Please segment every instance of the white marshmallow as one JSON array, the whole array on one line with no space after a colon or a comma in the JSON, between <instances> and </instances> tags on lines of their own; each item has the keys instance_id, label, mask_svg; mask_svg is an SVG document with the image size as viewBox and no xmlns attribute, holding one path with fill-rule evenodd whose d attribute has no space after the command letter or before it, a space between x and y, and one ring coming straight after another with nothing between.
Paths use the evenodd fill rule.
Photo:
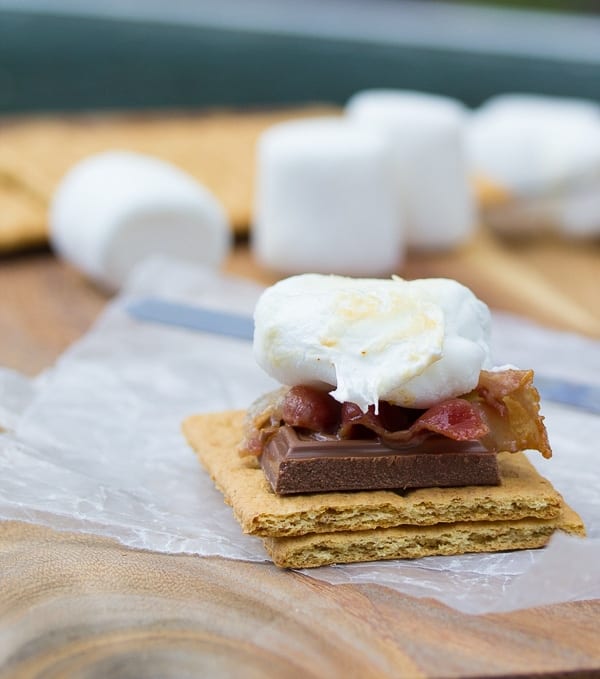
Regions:
<instances>
[{"instance_id":1,"label":"white marshmallow","mask_svg":"<svg viewBox=\"0 0 600 679\"><path fill-rule=\"evenodd\" d=\"M258 260L271 269L288 273L315 272L360 275L380 275L395 272L403 260L403 234L397 223L397 207L391 184L389 157L385 144L379 136L367 130L357 129L342 118L308 118L279 124L266 131L259 140L257 166L257 186L252 245Z\"/></svg>"},{"instance_id":2,"label":"white marshmallow","mask_svg":"<svg viewBox=\"0 0 600 679\"><path fill-rule=\"evenodd\" d=\"M586 238L600 234L600 167L598 172L587 181L583 181L569 191L558 204L557 213L558 230L565 235L576 238Z\"/></svg>"},{"instance_id":3,"label":"white marshmallow","mask_svg":"<svg viewBox=\"0 0 600 679\"><path fill-rule=\"evenodd\" d=\"M372 90L358 93L351 98L346 107L346 115L352 121L379 131L385 138L393 153L396 189L406 221L407 243L409 247L431 249L451 248L465 242L472 234L476 221L474 198L470 184L464 144L466 112L461 103L449 98L410 91Z\"/></svg>"},{"instance_id":4,"label":"white marshmallow","mask_svg":"<svg viewBox=\"0 0 600 679\"><path fill-rule=\"evenodd\" d=\"M600 106L593 101L580 98L562 97L528 93L513 93L509 92L491 97L480 106L477 113L492 113L496 114L508 112L512 115L519 115L523 117L534 117L539 114L544 115L550 111L591 119L598 119L600 115Z\"/></svg>"},{"instance_id":5,"label":"white marshmallow","mask_svg":"<svg viewBox=\"0 0 600 679\"><path fill-rule=\"evenodd\" d=\"M168 254L208 266L218 266L229 249L231 231L223 209L211 193L187 174L168 163L152 157L129 152L111 151L88 157L73 167L62 180L55 193L50 209L50 232L51 242L56 251L96 281L110 288L119 288L135 264L152 254Z\"/></svg>"},{"instance_id":6,"label":"white marshmallow","mask_svg":"<svg viewBox=\"0 0 600 679\"><path fill-rule=\"evenodd\" d=\"M594 107L550 101L545 102L543 98L536 98L532 101L508 98L494 105L486 106L472 116L467 137L470 164L474 173L480 174L518 194L545 192L555 189L562 183L573 181L591 172L600 170L600 115L593 115Z\"/></svg>"},{"instance_id":7,"label":"white marshmallow","mask_svg":"<svg viewBox=\"0 0 600 679\"><path fill-rule=\"evenodd\" d=\"M600 233L600 218L598 193L600 189L600 107L591 102L540 96L508 95L492 99L473 115L468 134L469 158L473 173L485 177L521 199L489 209L485 220L498 230L523 233L549 228L570 236L587 236Z\"/></svg>"},{"instance_id":8,"label":"white marshmallow","mask_svg":"<svg viewBox=\"0 0 600 679\"><path fill-rule=\"evenodd\" d=\"M466 393L477 385L480 370L489 364L490 310L466 288L455 281L443 279L408 281L395 277L391 280L363 279L307 274L286 279L267 289L258 301L255 311L254 353L257 361L266 372L281 383L289 385L305 384L327 388L337 400L357 403L363 410L383 399L406 407L424 408L445 399Z\"/></svg>"}]
</instances>

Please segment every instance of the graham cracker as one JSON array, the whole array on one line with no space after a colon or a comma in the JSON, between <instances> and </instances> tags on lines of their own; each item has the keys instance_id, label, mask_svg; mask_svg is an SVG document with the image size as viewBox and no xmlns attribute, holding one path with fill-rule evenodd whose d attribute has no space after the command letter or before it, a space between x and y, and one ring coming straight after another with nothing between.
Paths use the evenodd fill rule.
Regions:
<instances>
[{"instance_id":1,"label":"graham cracker","mask_svg":"<svg viewBox=\"0 0 600 679\"><path fill-rule=\"evenodd\" d=\"M38 245L44 244L47 238L45 223L45 209L44 204L26 190L12 182L5 182L0 174L0 253L8 252Z\"/></svg>"},{"instance_id":2,"label":"graham cracker","mask_svg":"<svg viewBox=\"0 0 600 679\"><path fill-rule=\"evenodd\" d=\"M426 526L405 526L362 531L349 531L291 537L262 539L266 550L276 565L283 568L310 568L333 564L395 559L414 559L426 556L503 551L544 547L557 529L583 537L585 530L580 517L565 504L561 513L556 519L547 520L530 518L511 521L464 522Z\"/></svg>"},{"instance_id":3,"label":"graham cracker","mask_svg":"<svg viewBox=\"0 0 600 679\"><path fill-rule=\"evenodd\" d=\"M321 493L282 497L274 494L255 458L240 458L236 449L242 437L243 410L192 416L183 423L184 434L233 511L244 532L263 537L276 538L345 531L364 531L402 526L431 526L435 524L468 522L472 531L474 522L512 522L532 518L554 522L545 525L551 533L562 515L563 505L561 495L535 469L522 453L500 453L499 460L502 483L498 486L474 486L459 488L428 488L402 492L382 491Z\"/></svg>"},{"instance_id":4,"label":"graham cracker","mask_svg":"<svg viewBox=\"0 0 600 679\"><path fill-rule=\"evenodd\" d=\"M60 180L73 165L89 155L108 150L127 150L152 155L172 163L190 174L212 191L223 205L236 234L246 234L250 227L254 191L255 147L260 134L273 124L298 117L340 114L339 109L331 106L307 106L267 111L220 111L189 113L157 113L36 117L4 119L0 125L0 188L3 208L8 214L0 215L0 252L6 251L45 241L47 237L47 207Z\"/></svg>"}]
</instances>

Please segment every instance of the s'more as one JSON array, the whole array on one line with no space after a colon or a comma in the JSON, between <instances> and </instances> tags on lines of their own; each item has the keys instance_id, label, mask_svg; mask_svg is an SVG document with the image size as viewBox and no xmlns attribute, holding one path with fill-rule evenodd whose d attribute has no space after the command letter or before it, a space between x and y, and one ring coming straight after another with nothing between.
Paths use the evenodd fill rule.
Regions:
<instances>
[{"instance_id":1,"label":"s'more","mask_svg":"<svg viewBox=\"0 0 600 679\"><path fill-rule=\"evenodd\" d=\"M288 568L306 568L338 563L522 549L543 547L557 529L583 537L586 531L580 518L529 461L523 451L536 451L548 460L552 455L532 370L492 365L490 347L490 311L467 287L448 279L363 279L332 275L304 274L282 280L264 291L255 307L254 355L259 365L283 386L257 399L248 409L192 416L183 423L184 434L245 532L262 538L266 551L276 565Z\"/></svg>"}]
</instances>

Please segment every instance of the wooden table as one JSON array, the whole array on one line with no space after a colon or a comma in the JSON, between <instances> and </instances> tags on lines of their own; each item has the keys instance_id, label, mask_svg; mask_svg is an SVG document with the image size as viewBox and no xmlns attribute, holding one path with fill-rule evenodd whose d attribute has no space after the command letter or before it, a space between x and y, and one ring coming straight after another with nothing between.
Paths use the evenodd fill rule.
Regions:
<instances>
[{"instance_id":1,"label":"wooden table","mask_svg":"<svg viewBox=\"0 0 600 679\"><path fill-rule=\"evenodd\" d=\"M270 566L217 559L135 552L106 539L80 534L63 534L21 522L0 523L0 664L0 677L311 677L524 676L600 675L600 601L577 602L499 615L466 616L431 600L412 598L378 586L333 586ZM411 256L401 272L406 277L450 275L470 285L491 306L523 313L544 323L600 337L600 245L576 245L553 241L519 244L501 243L483 231L468 248L453 254ZM52 363L62 350L87 329L108 299L71 268L55 260L47 251L0 260L0 364L32 375ZM244 245L238 247L227 264L227 269L268 283L275 276L258 270Z\"/></svg>"}]
</instances>

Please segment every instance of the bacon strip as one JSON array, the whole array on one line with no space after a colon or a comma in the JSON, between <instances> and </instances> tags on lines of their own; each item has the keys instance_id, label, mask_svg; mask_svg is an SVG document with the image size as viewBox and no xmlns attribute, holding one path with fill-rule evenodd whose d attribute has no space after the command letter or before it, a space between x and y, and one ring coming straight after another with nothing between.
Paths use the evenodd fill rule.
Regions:
<instances>
[{"instance_id":1,"label":"bacon strip","mask_svg":"<svg viewBox=\"0 0 600 679\"><path fill-rule=\"evenodd\" d=\"M343 417L342 425L338 431L339 438L353 438L356 425L367 428L386 441L407 442L413 440L419 433L428 432L438 434L457 441L467 441L480 440L489 433L489 429L482 416L481 410L475 405L465 399L449 399L424 411L414 410L388 404L383 402L379 404L379 412L376 416L371 406L365 414L354 404L345 403L342 409ZM395 421L395 426L390 426L390 421ZM403 421L403 426L398 423Z\"/></svg>"},{"instance_id":2,"label":"bacon strip","mask_svg":"<svg viewBox=\"0 0 600 679\"><path fill-rule=\"evenodd\" d=\"M534 374L533 370L507 370L499 372L482 371L478 386L466 398L478 404L484 413L490 427L490 437L488 445L492 445L497 450L516 452L522 450L537 450L546 458L550 458L552 454L543 417L540 413L540 395L533 383Z\"/></svg>"},{"instance_id":3,"label":"bacon strip","mask_svg":"<svg viewBox=\"0 0 600 679\"><path fill-rule=\"evenodd\" d=\"M489 427L482 416L481 409L467 400L457 398L445 401L430 408L421 416L411 428L412 432L425 431L430 431L458 441L469 441L480 440L490 433Z\"/></svg>"},{"instance_id":4,"label":"bacon strip","mask_svg":"<svg viewBox=\"0 0 600 679\"><path fill-rule=\"evenodd\" d=\"M243 425L243 440L239 451L241 456L253 455L260 456L262 452L264 445L282 424L281 413L282 402L288 392L287 388L283 387L274 391L266 393L251 404L246 413Z\"/></svg>"},{"instance_id":5,"label":"bacon strip","mask_svg":"<svg viewBox=\"0 0 600 679\"><path fill-rule=\"evenodd\" d=\"M306 386L295 386L288 391L282 402L281 417L284 422L289 425L323 433L335 433L339 425L341 414L342 405L326 392Z\"/></svg>"},{"instance_id":6,"label":"bacon strip","mask_svg":"<svg viewBox=\"0 0 600 679\"><path fill-rule=\"evenodd\" d=\"M341 413L342 419L338 432L339 438L359 438L364 434L364 430L370 431L381 437L390 435L394 433L399 434L404 433L410 438L408 434L409 429L424 411L404 408L385 402L379 402L378 414L375 414L374 406L370 406L364 414L359 406L353 403L347 402L342 405Z\"/></svg>"},{"instance_id":7,"label":"bacon strip","mask_svg":"<svg viewBox=\"0 0 600 679\"><path fill-rule=\"evenodd\" d=\"M481 441L489 450L514 452L526 449L538 450L545 458L552 455L542 417L539 412L539 394L533 385L533 371L507 370L496 372L482 371L478 386L471 392L459 398L448 399L425 410L410 409L384 402L379 403L378 414L372 406L365 413L354 403L340 404L327 393L304 385L281 389L264 396L250 408L246 419L245 439L240 452L244 454L260 455L265 442L284 424L322 434L336 435L340 438L380 437L386 442L408 442L431 435L440 435L456 441Z\"/></svg>"}]
</instances>

